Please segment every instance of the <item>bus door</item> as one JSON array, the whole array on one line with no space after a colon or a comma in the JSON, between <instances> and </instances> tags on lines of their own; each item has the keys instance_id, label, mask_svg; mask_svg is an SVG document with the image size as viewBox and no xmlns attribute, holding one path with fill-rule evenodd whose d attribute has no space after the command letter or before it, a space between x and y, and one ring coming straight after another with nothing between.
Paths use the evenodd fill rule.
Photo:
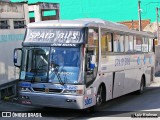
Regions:
<instances>
[{"instance_id":1,"label":"bus door","mask_svg":"<svg viewBox=\"0 0 160 120\"><path fill-rule=\"evenodd\" d=\"M96 79L98 68L99 50L98 35L98 28L89 28L88 31L88 39L86 49L85 65L86 69L85 67L85 74L86 84L87 90L91 91L91 95L95 94L94 93L93 86L91 86L95 79Z\"/></svg>"}]
</instances>

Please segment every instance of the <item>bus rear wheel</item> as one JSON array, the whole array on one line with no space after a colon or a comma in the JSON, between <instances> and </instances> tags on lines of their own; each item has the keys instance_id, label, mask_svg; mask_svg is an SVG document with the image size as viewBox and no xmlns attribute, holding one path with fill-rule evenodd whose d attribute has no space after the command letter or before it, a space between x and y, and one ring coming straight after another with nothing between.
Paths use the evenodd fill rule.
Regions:
<instances>
[{"instance_id":1,"label":"bus rear wheel","mask_svg":"<svg viewBox=\"0 0 160 120\"><path fill-rule=\"evenodd\" d=\"M141 79L140 88L137 92L137 94L142 94L144 92L145 84L145 78L143 76Z\"/></svg>"}]
</instances>

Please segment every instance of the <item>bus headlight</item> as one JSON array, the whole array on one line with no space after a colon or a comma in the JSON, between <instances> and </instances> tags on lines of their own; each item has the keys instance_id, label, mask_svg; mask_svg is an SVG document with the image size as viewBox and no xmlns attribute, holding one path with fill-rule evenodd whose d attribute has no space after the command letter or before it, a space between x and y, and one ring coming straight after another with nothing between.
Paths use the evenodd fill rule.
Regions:
<instances>
[{"instance_id":1,"label":"bus headlight","mask_svg":"<svg viewBox=\"0 0 160 120\"><path fill-rule=\"evenodd\" d=\"M19 91L20 90L22 92L31 92L31 90L29 88L25 87L20 87Z\"/></svg>"},{"instance_id":2,"label":"bus headlight","mask_svg":"<svg viewBox=\"0 0 160 120\"><path fill-rule=\"evenodd\" d=\"M64 94L68 94L81 95L83 94L83 90L64 90L63 92Z\"/></svg>"}]
</instances>

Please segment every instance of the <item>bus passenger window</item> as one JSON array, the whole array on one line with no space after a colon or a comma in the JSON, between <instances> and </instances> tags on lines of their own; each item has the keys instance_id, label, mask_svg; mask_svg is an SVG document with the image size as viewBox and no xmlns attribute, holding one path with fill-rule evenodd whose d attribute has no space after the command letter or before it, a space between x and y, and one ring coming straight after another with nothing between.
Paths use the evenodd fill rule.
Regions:
<instances>
[{"instance_id":1,"label":"bus passenger window","mask_svg":"<svg viewBox=\"0 0 160 120\"><path fill-rule=\"evenodd\" d=\"M125 52L133 52L133 36L129 35L131 36L125 36Z\"/></svg>"},{"instance_id":2,"label":"bus passenger window","mask_svg":"<svg viewBox=\"0 0 160 120\"><path fill-rule=\"evenodd\" d=\"M114 52L124 52L124 36L123 35L115 34L113 35L114 43Z\"/></svg>"},{"instance_id":3,"label":"bus passenger window","mask_svg":"<svg viewBox=\"0 0 160 120\"><path fill-rule=\"evenodd\" d=\"M112 50L112 44L111 41L112 43L111 38L111 33L109 33L106 31L102 29L101 36L101 55L106 55L107 52L111 52Z\"/></svg>"},{"instance_id":4,"label":"bus passenger window","mask_svg":"<svg viewBox=\"0 0 160 120\"><path fill-rule=\"evenodd\" d=\"M148 43L149 39L147 38L143 38L142 41L142 52L148 52L148 46L149 48Z\"/></svg>"},{"instance_id":5,"label":"bus passenger window","mask_svg":"<svg viewBox=\"0 0 160 120\"><path fill-rule=\"evenodd\" d=\"M129 40L129 36L125 36L125 52L126 52L130 51Z\"/></svg>"},{"instance_id":6,"label":"bus passenger window","mask_svg":"<svg viewBox=\"0 0 160 120\"><path fill-rule=\"evenodd\" d=\"M129 51L133 51L134 49L133 47L134 43L133 45L134 41L133 42L134 39L132 35L130 35L129 38Z\"/></svg>"},{"instance_id":7,"label":"bus passenger window","mask_svg":"<svg viewBox=\"0 0 160 120\"><path fill-rule=\"evenodd\" d=\"M149 47L149 52L153 52L153 39L151 38L149 38L149 43L148 41L149 45L148 44Z\"/></svg>"},{"instance_id":8,"label":"bus passenger window","mask_svg":"<svg viewBox=\"0 0 160 120\"><path fill-rule=\"evenodd\" d=\"M137 35L134 39L134 50L137 52L141 52L142 48L141 44L142 46L142 37L138 36Z\"/></svg>"}]
</instances>

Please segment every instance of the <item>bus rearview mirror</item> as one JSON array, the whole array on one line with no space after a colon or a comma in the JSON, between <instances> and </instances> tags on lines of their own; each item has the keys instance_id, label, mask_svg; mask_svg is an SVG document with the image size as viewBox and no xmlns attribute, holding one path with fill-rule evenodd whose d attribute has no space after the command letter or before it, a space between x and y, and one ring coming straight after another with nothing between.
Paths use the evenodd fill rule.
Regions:
<instances>
[{"instance_id":1,"label":"bus rearview mirror","mask_svg":"<svg viewBox=\"0 0 160 120\"><path fill-rule=\"evenodd\" d=\"M21 63L21 57L22 49L20 48L15 48L14 51L13 58L14 66L18 67L22 66L20 65Z\"/></svg>"}]
</instances>

